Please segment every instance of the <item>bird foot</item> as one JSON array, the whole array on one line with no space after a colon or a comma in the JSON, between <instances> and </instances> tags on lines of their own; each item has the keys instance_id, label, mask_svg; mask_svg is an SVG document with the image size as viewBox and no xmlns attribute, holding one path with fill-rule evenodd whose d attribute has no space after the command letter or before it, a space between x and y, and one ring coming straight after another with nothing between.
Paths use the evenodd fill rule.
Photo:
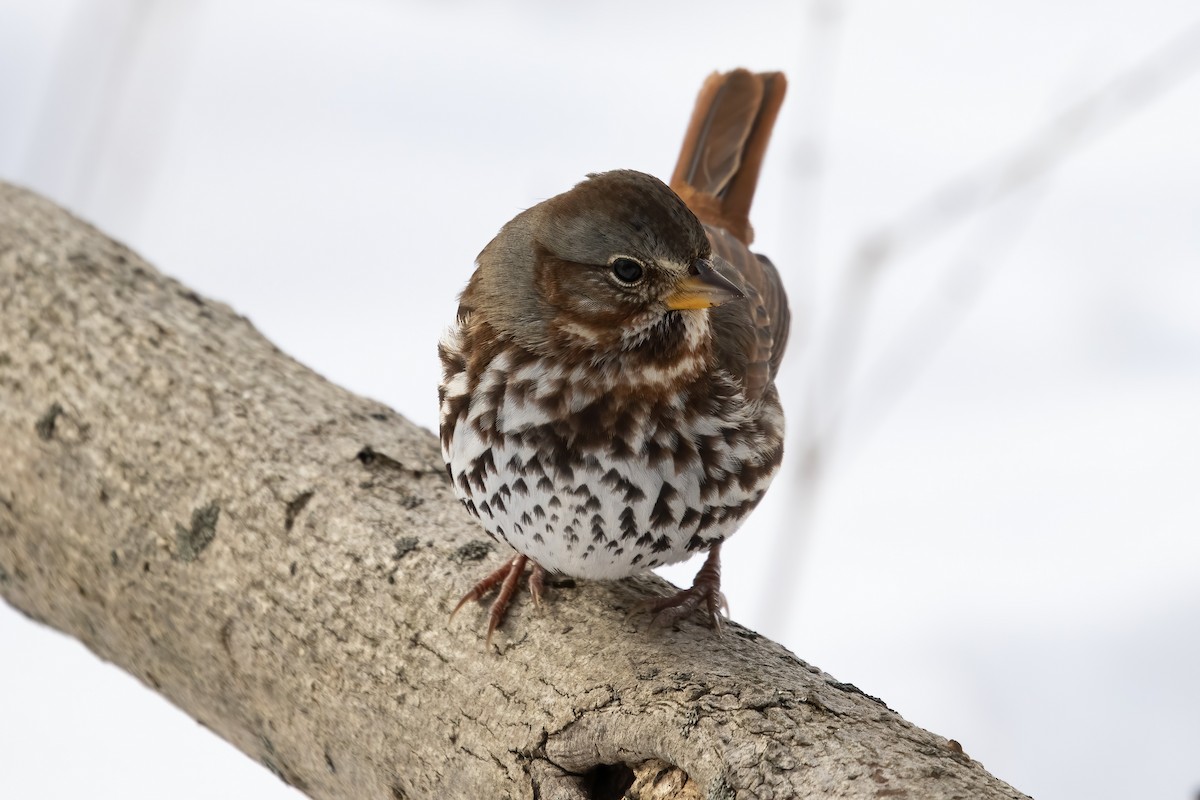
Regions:
<instances>
[{"instance_id":1,"label":"bird foot","mask_svg":"<svg viewBox=\"0 0 1200 800\"><path fill-rule=\"evenodd\" d=\"M728 602L718 586L695 586L681 591L670 597L647 602L643 611L651 614L651 625L671 626L700 610L711 628L718 632L722 629L722 611L725 617L729 615Z\"/></svg>"},{"instance_id":2,"label":"bird foot","mask_svg":"<svg viewBox=\"0 0 1200 800\"><path fill-rule=\"evenodd\" d=\"M729 616L729 605L720 587L719 544L711 550L705 564L697 574L692 586L669 597L647 601L641 611L651 614L651 625L671 626L700 610L711 628L720 633L722 610L725 616Z\"/></svg>"},{"instance_id":3,"label":"bird foot","mask_svg":"<svg viewBox=\"0 0 1200 800\"><path fill-rule=\"evenodd\" d=\"M528 583L531 596L535 606L540 606L544 597L546 572L542 566L523 555L515 555L496 570L485 577L461 598L450 615L451 620L466 603L480 600L499 584L500 588L495 599L490 606L486 645L490 648L493 635L505 617L527 563L533 564Z\"/></svg>"}]
</instances>

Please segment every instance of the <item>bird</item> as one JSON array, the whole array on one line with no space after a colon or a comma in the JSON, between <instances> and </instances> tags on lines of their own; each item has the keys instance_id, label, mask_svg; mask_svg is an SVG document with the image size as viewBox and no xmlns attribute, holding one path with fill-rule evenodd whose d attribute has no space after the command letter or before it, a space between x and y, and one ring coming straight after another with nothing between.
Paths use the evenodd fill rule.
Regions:
<instances>
[{"instance_id":1,"label":"bird","mask_svg":"<svg viewBox=\"0 0 1200 800\"><path fill-rule=\"evenodd\" d=\"M493 539L511 546L514 554L465 593L452 613L496 590L488 618L487 645L502 622L527 568L532 602L542 604L549 575L612 581L708 552L690 588L647 604L653 620L670 625L697 613L718 632L728 606L720 586L720 548L763 497L782 461L784 415L775 382L788 338L790 315L780 274L770 260L749 250L754 234L748 216L769 139L787 88L784 74L737 69L708 76L701 89L670 182L627 168L591 174L572 188L518 213L482 250L459 302L456 318L438 343L443 376L439 386L440 442L448 476L462 505Z\"/></svg>"}]
</instances>

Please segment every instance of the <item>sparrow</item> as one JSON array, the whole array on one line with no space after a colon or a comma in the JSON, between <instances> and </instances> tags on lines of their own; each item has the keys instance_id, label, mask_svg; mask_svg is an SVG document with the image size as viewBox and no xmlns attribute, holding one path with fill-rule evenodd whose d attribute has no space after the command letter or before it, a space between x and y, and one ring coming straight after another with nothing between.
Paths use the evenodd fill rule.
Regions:
<instances>
[{"instance_id":1,"label":"sparrow","mask_svg":"<svg viewBox=\"0 0 1200 800\"><path fill-rule=\"evenodd\" d=\"M548 574L609 581L708 552L691 587L648 605L656 620L673 623L698 611L717 629L726 603L720 588L720 547L760 501L780 466L784 439L782 407L774 382L789 333L789 310L779 274L769 259L748 250L754 235L748 216L766 148L786 89L784 75L737 70L710 75L700 93L669 185L643 172L619 170L591 174L581 183L516 215L483 250L461 298L455 321L438 344L443 373L439 389L440 439L447 472L461 503L489 535L516 552L463 596L454 611L500 587L489 613L488 644L502 620L528 566L532 601L541 604Z\"/></svg>"}]
</instances>

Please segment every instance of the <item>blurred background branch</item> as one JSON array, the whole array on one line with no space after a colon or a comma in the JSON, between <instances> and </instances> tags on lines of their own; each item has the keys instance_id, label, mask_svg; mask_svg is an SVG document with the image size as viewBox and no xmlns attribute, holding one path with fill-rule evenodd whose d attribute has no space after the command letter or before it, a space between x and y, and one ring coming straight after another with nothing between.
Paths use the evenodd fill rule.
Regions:
<instances>
[{"instance_id":1,"label":"blurred background branch","mask_svg":"<svg viewBox=\"0 0 1200 800\"><path fill-rule=\"evenodd\" d=\"M987 276L1016 245L1046 187L1045 182L1078 150L1142 111L1200 69L1200 24L1198 20L1146 57L1112 77L1101 88L1064 107L1008 153L951 180L883 226L863 236L837 274L838 289L807 354L805 384L788 417L797 431L791 436L791 457L800 464L792 494L795 512L785 520L764 605L772 625L780 626L797 603L797 583L792 579L810 534L825 472L839 453L839 441L850 423L859 437L878 421L977 298ZM881 282L895 270L897 263L918 253L924 246L979 217L979 226L902 326L890 336L865 378L861 376L862 341ZM807 92L825 97L833 87L807 88ZM997 204L1019 193L1014 203L997 211ZM847 414L858 407L861 418L847 424ZM818 65L813 74L829 77L832 70ZM828 48L816 46L809 52L824 54Z\"/></svg>"}]
</instances>

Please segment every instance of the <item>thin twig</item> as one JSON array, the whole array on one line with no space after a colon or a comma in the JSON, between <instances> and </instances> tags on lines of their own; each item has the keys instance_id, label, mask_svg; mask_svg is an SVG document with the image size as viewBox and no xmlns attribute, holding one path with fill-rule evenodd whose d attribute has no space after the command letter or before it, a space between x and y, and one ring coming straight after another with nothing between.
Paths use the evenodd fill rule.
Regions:
<instances>
[{"instance_id":1,"label":"thin twig","mask_svg":"<svg viewBox=\"0 0 1200 800\"><path fill-rule=\"evenodd\" d=\"M815 430L801 429L803 447L805 437L825 441L831 434L840 409L847 401L846 393L859 355L859 344L883 267L914 252L1012 194L1053 173L1070 156L1126 120L1200 69L1200 20L1151 55L1088 96L1066 108L1006 156L951 181L887 225L862 239L844 270L840 301L835 305L823 354L817 358L809 387L809 402L820 414Z\"/></svg>"},{"instance_id":2,"label":"thin twig","mask_svg":"<svg viewBox=\"0 0 1200 800\"><path fill-rule=\"evenodd\" d=\"M795 114L799 121L800 130L794 151L795 166L792 171L794 188L791 198L792 218L796 220L791 236L791 254L785 261L799 266L790 278L792 323L790 338L795 342L807 343L811 338L809 329L816 318L817 291L816 268L819 258L821 210L826 178L825 158L828 135L828 113L834 98L835 69L846 10L844 0L808 0L801 56L793 92ZM806 538L796 532L810 529L814 497L808 498L797 495L791 498L791 532L785 532L793 552L799 554ZM776 597L769 588L761 595L766 617L770 618ZM803 370L808 358L793 344L792 359Z\"/></svg>"},{"instance_id":3,"label":"thin twig","mask_svg":"<svg viewBox=\"0 0 1200 800\"><path fill-rule=\"evenodd\" d=\"M792 147L787 218L793 222L789 227L789 248L784 262L795 266L789 275L793 323L791 334L793 341L808 341L807 329L814 317L812 310L817 298L815 274L819 256L822 209L825 183L829 112L832 104L836 65L845 13L844 0L809 0L801 49L801 59L794 72L791 117L796 120L799 129Z\"/></svg>"},{"instance_id":4,"label":"thin twig","mask_svg":"<svg viewBox=\"0 0 1200 800\"><path fill-rule=\"evenodd\" d=\"M940 281L891 340L890 345L867 370L850 400L829 423L835 431L852 428L858 442L880 425L887 414L914 383L933 356L950 338L1022 238L1048 191L1044 181L1027 188L1028 197L1015 196L1006 207L985 215L979 226L944 270ZM854 414L855 405L862 409Z\"/></svg>"}]
</instances>

